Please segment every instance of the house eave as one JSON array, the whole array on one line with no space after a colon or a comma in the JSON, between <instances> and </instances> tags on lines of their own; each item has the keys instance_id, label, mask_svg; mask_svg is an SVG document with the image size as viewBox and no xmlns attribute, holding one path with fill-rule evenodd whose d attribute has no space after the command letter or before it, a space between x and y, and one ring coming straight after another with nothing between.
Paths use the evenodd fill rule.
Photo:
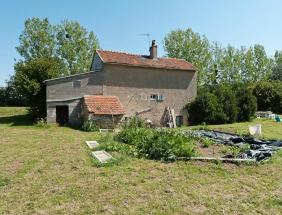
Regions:
<instances>
[{"instance_id":1,"label":"house eave","mask_svg":"<svg viewBox=\"0 0 282 215\"><path fill-rule=\"evenodd\" d=\"M112 65L119 65L133 67L148 68L162 69L165 70L174 70L189 71L195 71L196 73L197 69L189 69L173 68L172 67L170 68L162 67L148 66L135 65L125 64L120 63L108 62L102 62L107 65L107 64Z\"/></svg>"},{"instance_id":2,"label":"house eave","mask_svg":"<svg viewBox=\"0 0 282 215\"><path fill-rule=\"evenodd\" d=\"M77 76L85 74L93 73L94 72L98 72L96 71L90 71L88 72L80 73L72 75L61 77L52 79L44 80L43 83L45 83L51 81L63 79Z\"/></svg>"}]
</instances>

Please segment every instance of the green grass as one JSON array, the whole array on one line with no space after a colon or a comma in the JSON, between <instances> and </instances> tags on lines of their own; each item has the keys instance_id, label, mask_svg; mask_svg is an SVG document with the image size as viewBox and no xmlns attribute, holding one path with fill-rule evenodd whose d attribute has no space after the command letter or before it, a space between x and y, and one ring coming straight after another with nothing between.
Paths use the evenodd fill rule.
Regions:
<instances>
[{"instance_id":1,"label":"green grass","mask_svg":"<svg viewBox=\"0 0 282 215\"><path fill-rule=\"evenodd\" d=\"M97 140L101 137L100 133L85 132L65 127L54 127L46 128L33 126L32 120L27 120L24 108L0 108L0 214L280 214L282 210L282 164L281 156L276 157L273 163L249 165L239 165L222 163L218 164L207 162L183 162L163 163L150 160L130 158L122 158L118 164L105 166L97 166L84 141L89 140ZM228 125L210 126L212 130L216 128L228 131L239 131L243 133L248 131L247 125L261 123L264 137L282 139L280 132L282 125L269 120L257 119L253 122Z\"/></svg>"},{"instance_id":2,"label":"green grass","mask_svg":"<svg viewBox=\"0 0 282 215\"><path fill-rule=\"evenodd\" d=\"M276 122L274 119L256 118L250 122L236 123L232 124L216 125L209 125L204 127L208 127L211 130L217 130L222 131L239 134L239 135L246 136L250 135L248 125L260 124L262 125L261 130L262 128L262 135L257 138L264 139L282 139L282 135L281 131L282 127L282 123L280 122ZM199 129L203 127L204 126L183 126L179 129L183 130L194 129Z\"/></svg>"}]
</instances>

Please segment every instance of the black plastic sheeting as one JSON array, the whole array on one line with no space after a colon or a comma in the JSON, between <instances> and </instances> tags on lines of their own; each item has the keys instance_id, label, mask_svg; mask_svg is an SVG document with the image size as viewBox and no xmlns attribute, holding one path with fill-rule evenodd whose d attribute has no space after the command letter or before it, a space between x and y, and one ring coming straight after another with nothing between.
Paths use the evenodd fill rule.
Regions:
<instances>
[{"instance_id":1,"label":"black plastic sheeting","mask_svg":"<svg viewBox=\"0 0 282 215\"><path fill-rule=\"evenodd\" d=\"M267 160L271 159L270 158L275 152L278 148L282 147L282 140L262 140L250 137L241 137L235 134L228 133L216 131L194 130L190 130L188 131L183 131L184 134L191 133L198 136L202 136L208 138L225 145L235 146L240 147L245 147L247 143L248 145L249 143L249 150L243 151L245 152L240 152L237 156L237 158L246 159L255 159L258 161ZM234 158L233 154L225 156L229 158Z\"/></svg>"}]
</instances>

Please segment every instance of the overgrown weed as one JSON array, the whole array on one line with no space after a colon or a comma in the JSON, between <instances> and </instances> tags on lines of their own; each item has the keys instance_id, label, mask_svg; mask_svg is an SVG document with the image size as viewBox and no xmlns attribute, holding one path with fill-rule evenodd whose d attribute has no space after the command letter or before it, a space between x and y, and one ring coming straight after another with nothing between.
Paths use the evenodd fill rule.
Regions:
<instances>
[{"instance_id":1,"label":"overgrown weed","mask_svg":"<svg viewBox=\"0 0 282 215\"><path fill-rule=\"evenodd\" d=\"M37 118L35 123L34 124L35 127L40 127L49 128L52 126L48 123L47 122L47 118Z\"/></svg>"}]
</instances>

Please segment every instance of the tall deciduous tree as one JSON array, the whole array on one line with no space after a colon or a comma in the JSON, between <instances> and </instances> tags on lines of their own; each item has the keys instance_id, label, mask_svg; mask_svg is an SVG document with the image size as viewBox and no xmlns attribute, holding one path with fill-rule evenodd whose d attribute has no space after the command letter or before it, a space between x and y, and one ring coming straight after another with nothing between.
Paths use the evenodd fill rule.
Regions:
<instances>
[{"instance_id":1,"label":"tall deciduous tree","mask_svg":"<svg viewBox=\"0 0 282 215\"><path fill-rule=\"evenodd\" d=\"M274 59L273 63L273 67L270 75L270 79L282 81L282 51L275 51Z\"/></svg>"},{"instance_id":2,"label":"tall deciduous tree","mask_svg":"<svg viewBox=\"0 0 282 215\"><path fill-rule=\"evenodd\" d=\"M46 18L41 21L39 18L33 18L25 21L25 27L22 33L19 38L20 45L15 48L26 63L27 62L33 59L39 58L50 57L56 57L56 43L54 35L55 33L52 25L50 24L48 19Z\"/></svg>"},{"instance_id":3,"label":"tall deciduous tree","mask_svg":"<svg viewBox=\"0 0 282 215\"><path fill-rule=\"evenodd\" d=\"M260 45L256 45L247 48L243 46L239 49L227 44L227 47L222 47L221 43L215 42L210 43L204 35L202 36L188 28L188 29L184 31L179 29L172 31L167 35L165 37L163 41L164 49L167 53L166 56L176 58L181 58L191 63L198 68L198 86L215 86L220 83L248 83L252 82L257 83L258 81L268 79L272 66L273 59L267 57L264 47ZM280 64L276 63L278 69L280 68Z\"/></svg>"},{"instance_id":4,"label":"tall deciduous tree","mask_svg":"<svg viewBox=\"0 0 282 215\"><path fill-rule=\"evenodd\" d=\"M16 49L23 59L24 63L34 59L45 58L54 58L57 62L61 71L61 76L85 72L89 71L92 58L95 49L100 48L98 39L97 38L92 31L88 32L87 29L82 26L77 22L65 20L59 24L54 26L50 24L49 20L46 18L41 21L39 18L34 18L26 20L24 30L20 36L19 40L20 44Z\"/></svg>"},{"instance_id":5,"label":"tall deciduous tree","mask_svg":"<svg viewBox=\"0 0 282 215\"><path fill-rule=\"evenodd\" d=\"M210 45L208 40L205 35L201 36L197 33L195 33L189 28L184 31L180 29L171 32L163 39L164 49L167 53L167 57L184 59L189 62L193 64L194 66L198 68L198 83L200 84L204 83L204 79L206 78L207 71L209 67L210 57L211 59L210 49Z\"/></svg>"},{"instance_id":6,"label":"tall deciduous tree","mask_svg":"<svg viewBox=\"0 0 282 215\"><path fill-rule=\"evenodd\" d=\"M38 18L27 19L25 23L25 27L19 38L20 45L16 49L23 59L22 59L15 63L15 73L9 82L15 87L18 94L24 96L26 101L26 105L29 106L29 113L41 117L46 116L46 96L44 80L72 74L81 73L89 71L91 65L92 57L96 48L100 48L98 39L97 38L92 31L89 32L77 22L70 22L67 20L62 21L62 23L58 25L52 26L47 18L43 19L42 21Z\"/></svg>"}]
</instances>

